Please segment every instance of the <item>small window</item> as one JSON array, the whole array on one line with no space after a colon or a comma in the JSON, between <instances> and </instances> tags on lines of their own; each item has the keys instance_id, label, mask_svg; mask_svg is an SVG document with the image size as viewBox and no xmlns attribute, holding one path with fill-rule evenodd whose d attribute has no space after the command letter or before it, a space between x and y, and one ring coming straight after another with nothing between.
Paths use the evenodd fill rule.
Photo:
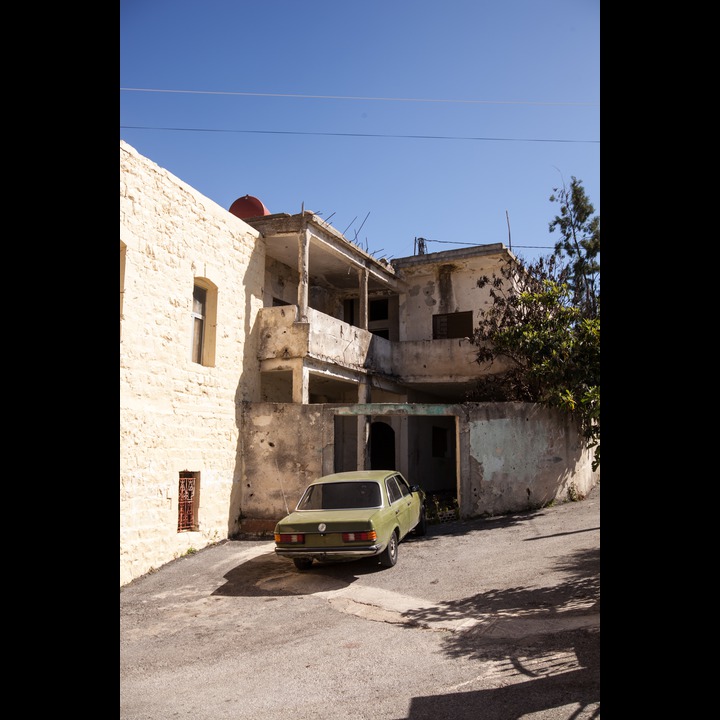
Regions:
<instances>
[{"instance_id":1,"label":"small window","mask_svg":"<svg viewBox=\"0 0 720 720\"><path fill-rule=\"evenodd\" d=\"M196 278L193 288L192 309L191 313L192 329L191 361L206 366L215 366L215 356L217 305L217 287L211 282L205 278Z\"/></svg>"},{"instance_id":2,"label":"small window","mask_svg":"<svg viewBox=\"0 0 720 720\"><path fill-rule=\"evenodd\" d=\"M206 304L207 290L198 286L194 286L193 295L193 308L192 312L193 322L193 332L192 361L202 365L204 333L206 318Z\"/></svg>"},{"instance_id":3,"label":"small window","mask_svg":"<svg viewBox=\"0 0 720 720\"><path fill-rule=\"evenodd\" d=\"M178 507L178 532L189 531L197 531L199 526L197 516L199 505L199 492L200 472L181 471L179 478Z\"/></svg>"},{"instance_id":4,"label":"small window","mask_svg":"<svg viewBox=\"0 0 720 720\"><path fill-rule=\"evenodd\" d=\"M446 339L472 337L473 333L472 329L473 315L472 311L433 315L433 339Z\"/></svg>"}]
</instances>

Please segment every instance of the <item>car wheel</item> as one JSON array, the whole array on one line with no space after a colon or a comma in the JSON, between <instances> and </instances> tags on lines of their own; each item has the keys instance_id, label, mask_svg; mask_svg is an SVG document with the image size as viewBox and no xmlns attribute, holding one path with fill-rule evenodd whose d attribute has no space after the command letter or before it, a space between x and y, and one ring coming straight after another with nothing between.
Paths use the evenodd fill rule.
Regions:
<instances>
[{"instance_id":1,"label":"car wheel","mask_svg":"<svg viewBox=\"0 0 720 720\"><path fill-rule=\"evenodd\" d=\"M427 529L426 511L423 505L420 512L420 518L414 530L416 535L421 536L426 535Z\"/></svg>"},{"instance_id":2,"label":"car wheel","mask_svg":"<svg viewBox=\"0 0 720 720\"><path fill-rule=\"evenodd\" d=\"M302 571L310 569L313 561L312 559L304 558L294 558L293 560L294 564L297 569Z\"/></svg>"},{"instance_id":3,"label":"car wheel","mask_svg":"<svg viewBox=\"0 0 720 720\"><path fill-rule=\"evenodd\" d=\"M398 555L398 546L397 533L393 532L391 535L387 545L385 549L380 556L380 563L386 567L392 567L396 564Z\"/></svg>"}]
</instances>

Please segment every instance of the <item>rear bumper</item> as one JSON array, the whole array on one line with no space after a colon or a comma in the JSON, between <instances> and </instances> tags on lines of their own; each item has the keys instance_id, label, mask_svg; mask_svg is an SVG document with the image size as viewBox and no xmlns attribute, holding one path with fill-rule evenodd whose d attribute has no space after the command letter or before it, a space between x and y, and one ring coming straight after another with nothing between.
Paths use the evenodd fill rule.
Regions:
<instances>
[{"instance_id":1,"label":"rear bumper","mask_svg":"<svg viewBox=\"0 0 720 720\"><path fill-rule=\"evenodd\" d=\"M275 553L281 557L296 558L315 559L319 560L326 559L348 559L374 556L380 554L385 548L386 544L376 544L371 546L355 547L336 547L320 549L296 548L291 548L275 547Z\"/></svg>"}]
</instances>

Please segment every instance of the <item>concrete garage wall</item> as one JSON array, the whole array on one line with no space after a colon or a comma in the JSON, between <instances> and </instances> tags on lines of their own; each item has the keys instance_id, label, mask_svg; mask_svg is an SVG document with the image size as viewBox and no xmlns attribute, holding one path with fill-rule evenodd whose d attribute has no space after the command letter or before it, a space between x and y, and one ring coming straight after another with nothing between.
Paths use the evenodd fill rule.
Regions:
<instances>
[{"instance_id":1,"label":"concrete garage wall","mask_svg":"<svg viewBox=\"0 0 720 720\"><path fill-rule=\"evenodd\" d=\"M554 500L564 501L574 494L585 495L599 480L599 472L592 471L592 451L584 448L582 440L570 419L563 413L530 403L474 403L467 406L467 422L461 424L461 448L466 445L468 466L461 476L461 515L466 516L495 515L542 506Z\"/></svg>"},{"instance_id":2,"label":"concrete garage wall","mask_svg":"<svg viewBox=\"0 0 720 720\"><path fill-rule=\"evenodd\" d=\"M468 403L459 405L433 406L432 413L423 413L419 405L417 415L430 414L447 422L457 419L457 441L458 496L461 517L467 518L521 511L585 494L599 481L599 473L591 470L592 452L583 448L581 438L568 418L561 413L530 403ZM244 404L241 415L245 475L239 499L241 505L240 534L270 534L276 521L294 507L306 485L320 475L334 472L333 460L336 450L334 438L335 414L342 414L346 423L355 411L352 405ZM413 405L362 405L363 411L376 418L386 415L396 415L412 421ZM411 463L414 470L412 481L433 489L435 477L422 478L423 466L432 473L432 465ZM411 458L416 451L410 436L407 451ZM407 467L407 458L397 457L397 467Z\"/></svg>"},{"instance_id":3,"label":"concrete garage wall","mask_svg":"<svg viewBox=\"0 0 720 720\"><path fill-rule=\"evenodd\" d=\"M333 442L334 414L323 405L303 405L287 403L244 403L241 410L242 463L244 467L237 494L233 499L233 514L237 519L238 532L252 534L272 534L275 522L295 507L305 487L316 477L333 472Z\"/></svg>"}]
</instances>

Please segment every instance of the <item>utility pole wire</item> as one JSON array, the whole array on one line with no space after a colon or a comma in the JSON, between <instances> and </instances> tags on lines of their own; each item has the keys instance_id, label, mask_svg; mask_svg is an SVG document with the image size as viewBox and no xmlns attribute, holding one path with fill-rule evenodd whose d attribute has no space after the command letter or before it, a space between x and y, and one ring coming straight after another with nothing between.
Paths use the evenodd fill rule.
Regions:
<instances>
[{"instance_id":1,"label":"utility pole wire","mask_svg":"<svg viewBox=\"0 0 720 720\"><path fill-rule=\"evenodd\" d=\"M599 107L599 103L552 102L534 101L504 101L461 99L440 99L418 98L383 97L345 96L269 93L218 91L176 90L120 87L120 91L135 92L211 95L286 98L315 99L353 100L374 101L409 102L443 103L458 104L518 105L565 106L576 106Z\"/></svg>"},{"instance_id":2,"label":"utility pole wire","mask_svg":"<svg viewBox=\"0 0 720 720\"><path fill-rule=\"evenodd\" d=\"M300 131L241 130L234 130L203 128L192 128L120 125L120 129L141 130L155 130L189 132L243 133L286 135L328 136L349 137L366 137L398 139L420 139L453 140L523 142L574 143L592 143L599 144L600 140L573 140L526 138L510 138L458 136L411 135L389 134L351 133Z\"/></svg>"}]
</instances>

